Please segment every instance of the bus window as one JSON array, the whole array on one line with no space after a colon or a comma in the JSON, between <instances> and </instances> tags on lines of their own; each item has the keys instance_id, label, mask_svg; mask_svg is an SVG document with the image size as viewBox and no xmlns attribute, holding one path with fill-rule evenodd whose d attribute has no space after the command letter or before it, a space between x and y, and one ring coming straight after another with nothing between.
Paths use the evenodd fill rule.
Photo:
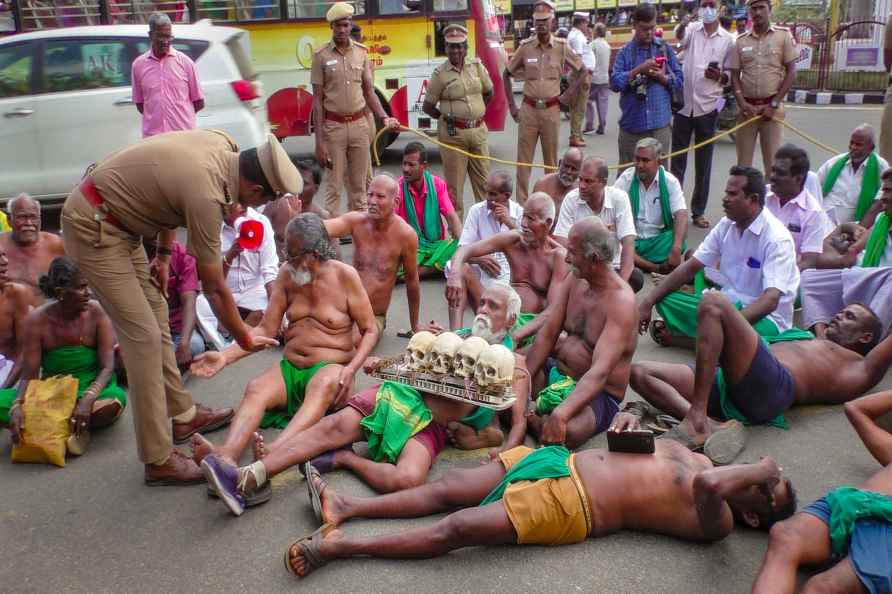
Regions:
<instances>
[{"instance_id":1,"label":"bus window","mask_svg":"<svg viewBox=\"0 0 892 594\"><path fill-rule=\"evenodd\" d=\"M433 5L434 11L435 13L442 12L464 12L468 10L468 4L467 0L434 0Z\"/></svg>"},{"instance_id":2,"label":"bus window","mask_svg":"<svg viewBox=\"0 0 892 594\"><path fill-rule=\"evenodd\" d=\"M110 24L140 24L148 22L148 17L154 12L162 12L168 15L173 23L190 23L188 4L185 0L162 2L158 2L153 5L139 0L107 0L108 15Z\"/></svg>"},{"instance_id":3,"label":"bus window","mask_svg":"<svg viewBox=\"0 0 892 594\"><path fill-rule=\"evenodd\" d=\"M422 8L422 0L379 0L379 15L394 15L420 13Z\"/></svg>"},{"instance_id":4,"label":"bus window","mask_svg":"<svg viewBox=\"0 0 892 594\"><path fill-rule=\"evenodd\" d=\"M288 0L288 18L295 19L323 19L335 0ZM355 15L365 15L365 0L358 0L360 1L347 2L353 5L355 11Z\"/></svg>"},{"instance_id":5,"label":"bus window","mask_svg":"<svg viewBox=\"0 0 892 594\"><path fill-rule=\"evenodd\" d=\"M219 22L247 22L276 19L280 19L280 3L276 0L196 0L198 19L206 18Z\"/></svg>"}]
</instances>

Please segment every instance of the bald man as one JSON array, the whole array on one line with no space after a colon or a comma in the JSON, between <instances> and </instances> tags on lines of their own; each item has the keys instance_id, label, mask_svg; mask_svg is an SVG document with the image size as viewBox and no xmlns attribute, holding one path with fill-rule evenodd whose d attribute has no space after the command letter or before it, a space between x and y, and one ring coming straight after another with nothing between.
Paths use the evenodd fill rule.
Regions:
<instances>
[{"instance_id":1,"label":"bald man","mask_svg":"<svg viewBox=\"0 0 892 594\"><path fill-rule=\"evenodd\" d=\"M7 207L12 231L0 235L0 248L5 252L9 262L7 275L11 281L26 285L32 290L36 303L43 303L44 296L38 286L39 276L46 274L53 259L66 255L62 238L55 234L41 231L41 209L38 201L23 193L9 201Z\"/></svg>"},{"instance_id":2,"label":"bald man","mask_svg":"<svg viewBox=\"0 0 892 594\"><path fill-rule=\"evenodd\" d=\"M386 325L386 317L399 271L404 269L411 331L417 330L420 305L420 289L417 260L418 236L409 224L395 213L398 196L398 186L395 179L385 173L373 178L367 193L368 211L353 211L324 223L329 235L333 238L352 236L354 243L353 264L359 274L371 302L379 332L382 335Z\"/></svg>"},{"instance_id":3,"label":"bald man","mask_svg":"<svg viewBox=\"0 0 892 594\"><path fill-rule=\"evenodd\" d=\"M850 136L849 151L832 157L819 168L817 175L822 187L824 209L834 224L857 222L866 227L871 227L877 215L882 209L878 199L881 187L881 175L889 166L888 162L876 152L874 129L865 123L854 129Z\"/></svg>"},{"instance_id":4,"label":"bald man","mask_svg":"<svg viewBox=\"0 0 892 594\"><path fill-rule=\"evenodd\" d=\"M583 153L579 148L571 147L564 154L558 164L559 170L539 178L534 185L533 192L545 192L551 197L555 204L555 209L559 214L564 198L569 192L578 187L578 178L583 159Z\"/></svg>"}]
</instances>

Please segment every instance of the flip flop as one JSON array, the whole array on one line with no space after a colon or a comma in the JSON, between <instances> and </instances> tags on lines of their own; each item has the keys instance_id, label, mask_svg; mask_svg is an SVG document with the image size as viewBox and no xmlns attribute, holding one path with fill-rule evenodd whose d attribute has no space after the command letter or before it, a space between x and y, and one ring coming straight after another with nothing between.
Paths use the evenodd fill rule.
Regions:
<instances>
[{"instance_id":1,"label":"flip flop","mask_svg":"<svg viewBox=\"0 0 892 594\"><path fill-rule=\"evenodd\" d=\"M306 478L308 493L315 517L318 523L322 524L323 520L322 512L321 491L316 487L315 480L317 478L321 479L321 475L311 462L304 463L304 475ZM323 491L325 486L323 484Z\"/></svg>"},{"instance_id":2,"label":"flip flop","mask_svg":"<svg viewBox=\"0 0 892 594\"><path fill-rule=\"evenodd\" d=\"M668 346L667 342L661 337L660 333L666 330L666 323L662 320L655 320L651 322L649 332L651 338L656 344L662 347Z\"/></svg>"},{"instance_id":3,"label":"flip flop","mask_svg":"<svg viewBox=\"0 0 892 594\"><path fill-rule=\"evenodd\" d=\"M403 329L405 330L401 330L396 333L397 337L409 339L413 336L413 333L411 329Z\"/></svg>"},{"instance_id":4,"label":"flip flop","mask_svg":"<svg viewBox=\"0 0 892 594\"><path fill-rule=\"evenodd\" d=\"M315 570L327 564L328 560L322 557L319 551L321 542L324 538L336 526L329 524L325 524L312 533L310 536L304 537L296 541L286 548L284 556L284 563L287 571L296 578L305 577ZM301 552L307 563L307 572L304 576L300 576L295 573L290 563L290 551L295 546L299 547Z\"/></svg>"},{"instance_id":5,"label":"flip flop","mask_svg":"<svg viewBox=\"0 0 892 594\"><path fill-rule=\"evenodd\" d=\"M84 429L80 434L73 433L66 439L66 448L69 454L79 456L84 453L90 441L91 433Z\"/></svg>"},{"instance_id":6,"label":"flip flop","mask_svg":"<svg viewBox=\"0 0 892 594\"><path fill-rule=\"evenodd\" d=\"M638 400L640 401L632 401L627 403L621 411L624 412L639 416L640 418L649 417L655 417L660 414L660 411L655 407L644 401Z\"/></svg>"},{"instance_id":7,"label":"flip flop","mask_svg":"<svg viewBox=\"0 0 892 594\"><path fill-rule=\"evenodd\" d=\"M703 453L716 465L720 466L732 463L746 446L746 437L744 425L736 420L730 420L720 426L706 441L703 448Z\"/></svg>"},{"instance_id":8,"label":"flip flop","mask_svg":"<svg viewBox=\"0 0 892 594\"><path fill-rule=\"evenodd\" d=\"M272 491L271 484L268 480L264 485L254 492L249 495L244 496L245 507L248 508L258 506L267 502L272 499ZM213 498L219 498L219 495L215 488L212 484L208 483L206 490L207 496Z\"/></svg>"},{"instance_id":9,"label":"flip flop","mask_svg":"<svg viewBox=\"0 0 892 594\"><path fill-rule=\"evenodd\" d=\"M696 443L692 437L679 427L675 426L663 433L658 439L667 439L675 441L686 447L688 449L693 452L701 451L705 445Z\"/></svg>"}]
</instances>

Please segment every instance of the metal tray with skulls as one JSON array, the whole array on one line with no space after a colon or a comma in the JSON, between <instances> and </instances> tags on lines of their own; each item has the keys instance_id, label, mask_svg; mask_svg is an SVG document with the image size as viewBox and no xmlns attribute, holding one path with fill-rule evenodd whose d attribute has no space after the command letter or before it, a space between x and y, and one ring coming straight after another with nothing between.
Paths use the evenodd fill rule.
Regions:
<instances>
[{"instance_id":1,"label":"metal tray with skulls","mask_svg":"<svg viewBox=\"0 0 892 594\"><path fill-rule=\"evenodd\" d=\"M489 345L485 340L475 337L464 339L451 332L444 332L436 336L428 332L418 332L411 338L406 352L396 357L380 360L369 375L387 381L397 382L434 396L460 401L499 411L510 408L516 400L512 387L515 377L514 354L502 345Z\"/></svg>"}]
</instances>

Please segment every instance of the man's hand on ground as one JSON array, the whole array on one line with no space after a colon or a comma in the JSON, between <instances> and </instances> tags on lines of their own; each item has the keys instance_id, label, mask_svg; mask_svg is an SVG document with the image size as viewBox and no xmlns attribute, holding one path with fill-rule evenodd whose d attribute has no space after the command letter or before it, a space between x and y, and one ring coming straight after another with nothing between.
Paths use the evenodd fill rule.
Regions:
<instances>
[{"instance_id":1,"label":"man's hand on ground","mask_svg":"<svg viewBox=\"0 0 892 594\"><path fill-rule=\"evenodd\" d=\"M21 406L14 406L10 412L10 427L12 440L13 444L18 445L22 442L24 419L24 414Z\"/></svg>"},{"instance_id":2,"label":"man's hand on ground","mask_svg":"<svg viewBox=\"0 0 892 594\"><path fill-rule=\"evenodd\" d=\"M205 378L212 378L226 366L226 359L223 353L218 351L207 351L194 359L191 364L190 371L194 376Z\"/></svg>"}]
</instances>

